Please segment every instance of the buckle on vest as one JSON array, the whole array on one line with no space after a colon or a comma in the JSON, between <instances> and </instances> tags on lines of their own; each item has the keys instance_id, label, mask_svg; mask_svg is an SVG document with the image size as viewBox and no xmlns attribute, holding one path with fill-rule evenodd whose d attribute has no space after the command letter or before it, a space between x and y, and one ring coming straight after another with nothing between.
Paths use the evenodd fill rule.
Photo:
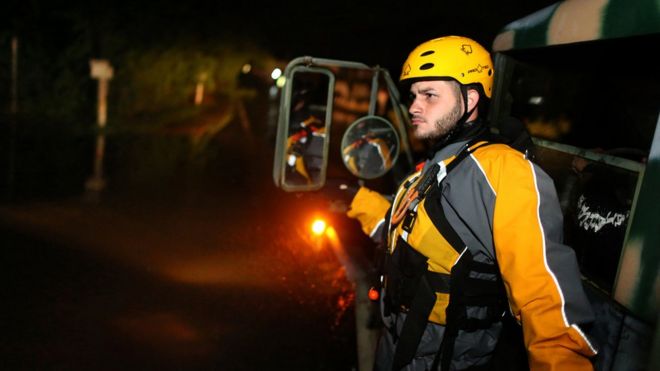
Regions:
<instances>
[{"instance_id":1,"label":"buckle on vest","mask_svg":"<svg viewBox=\"0 0 660 371\"><path fill-rule=\"evenodd\" d=\"M402 228L405 232L411 233L416 217L417 212L414 210L408 209L403 221Z\"/></svg>"}]
</instances>

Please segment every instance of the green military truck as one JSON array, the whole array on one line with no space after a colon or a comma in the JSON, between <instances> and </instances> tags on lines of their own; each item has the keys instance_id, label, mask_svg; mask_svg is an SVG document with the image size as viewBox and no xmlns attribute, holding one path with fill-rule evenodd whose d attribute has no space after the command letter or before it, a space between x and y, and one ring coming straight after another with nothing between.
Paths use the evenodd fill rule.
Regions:
<instances>
[{"instance_id":1,"label":"green military truck","mask_svg":"<svg viewBox=\"0 0 660 371\"><path fill-rule=\"evenodd\" d=\"M494 40L492 47L496 74L489 118L492 130L514 140L521 130L530 133L534 144L528 155L554 179L564 216L566 243L575 249L588 293L599 320L591 331L600 346L595 365L598 370L660 370L660 338L658 334L660 298L660 70L655 62L660 36L660 3L656 0L570 0L559 2L505 26ZM409 135L407 110L388 71L357 62L301 57L290 62L285 72L286 82L282 94L273 174L275 184L285 191L316 194L330 178L352 180L388 194L422 156L424 148ZM319 118L313 130L301 126L300 111ZM341 212L347 207L340 203L330 203L331 209ZM360 369L370 367L368 358L360 364ZM366 352L372 344L365 344L358 352ZM347 235L357 232L349 229L337 233ZM295 140L308 137L296 147ZM356 143L365 151L355 151Z\"/></svg>"}]
</instances>

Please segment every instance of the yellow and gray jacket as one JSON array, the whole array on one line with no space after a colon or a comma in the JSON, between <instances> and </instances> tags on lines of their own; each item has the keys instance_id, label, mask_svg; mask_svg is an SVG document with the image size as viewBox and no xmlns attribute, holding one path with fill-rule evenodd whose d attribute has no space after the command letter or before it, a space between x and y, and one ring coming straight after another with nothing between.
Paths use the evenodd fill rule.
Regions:
<instances>
[{"instance_id":1,"label":"yellow and gray jacket","mask_svg":"<svg viewBox=\"0 0 660 371\"><path fill-rule=\"evenodd\" d=\"M470 142L466 140L450 144L440 150L418 171L409 176L399 188L392 202L377 192L362 187L352 201L348 216L358 220L364 232L376 240L385 238L389 258L422 256L425 267L424 281L430 284L435 297L429 308L427 321L449 327L447 309L452 291L449 284L452 271L469 259L467 276L477 276L484 281L501 282L506 293L504 304L522 326L531 370L580 370L592 368L589 358L597 353L579 326L593 321L593 313L583 291L575 255L570 248L562 244L563 221L553 182L545 172L519 152L504 144ZM384 297L396 295L393 311L403 310L415 300L413 296L386 290ZM470 354L458 348L451 356ZM431 177L431 188L419 187ZM473 269L477 265L484 269Z\"/></svg>"}]
</instances>

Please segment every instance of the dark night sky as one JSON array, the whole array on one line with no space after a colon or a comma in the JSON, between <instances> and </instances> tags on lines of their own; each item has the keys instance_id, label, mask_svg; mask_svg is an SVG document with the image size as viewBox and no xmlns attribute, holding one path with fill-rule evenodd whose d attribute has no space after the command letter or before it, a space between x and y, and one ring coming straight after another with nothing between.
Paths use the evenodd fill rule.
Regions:
<instances>
[{"instance_id":1,"label":"dark night sky","mask_svg":"<svg viewBox=\"0 0 660 371\"><path fill-rule=\"evenodd\" d=\"M100 33L121 31L131 35L126 42L158 43L166 45L176 39L185 39L193 42L219 42L228 37L241 37L269 50L281 59L287 60L302 55L359 61L372 65L379 64L388 68L393 75L398 74L399 65L414 46L428 39L448 34L460 34L474 38L488 47L499 30L510 22L553 3L553 0L530 1L526 0L481 0L405 2L340 0L324 2L299 0L265 4L242 0L206 1L202 0L137 2L125 0L71 1L14 1L4 2L0 28L6 31L12 29L24 33L51 28L48 33L57 32L72 19L85 19Z\"/></svg>"},{"instance_id":2,"label":"dark night sky","mask_svg":"<svg viewBox=\"0 0 660 371\"><path fill-rule=\"evenodd\" d=\"M506 24L555 2L550 0L544 0L533 2L522 0L487 1L481 0L465 0L458 2L436 1L412 2L362 1L307 2L303 1L288 2L289 6L267 9L252 13L237 9L246 22L238 22L237 29L253 32L278 55L285 59L303 55L360 61L371 65L379 64L388 68L394 75L398 74L399 65L416 45L428 39L449 34L460 34L474 38L489 48L498 31Z\"/></svg>"},{"instance_id":3,"label":"dark night sky","mask_svg":"<svg viewBox=\"0 0 660 371\"><path fill-rule=\"evenodd\" d=\"M460 2L435 1L413 2L372 2L342 1L325 3L319 2L310 7L294 7L282 9L281 16L275 17L262 12L256 17L255 27L264 27L266 43L286 59L305 54L321 57L355 60L369 64L379 64L389 68L394 75L398 74L399 65L416 45L431 38L449 34L460 34L474 38L489 48L495 36L502 27L510 22L555 2L547 0L534 2L519 0L485 1L481 0L464 0Z\"/></svg>"}]
</instances>

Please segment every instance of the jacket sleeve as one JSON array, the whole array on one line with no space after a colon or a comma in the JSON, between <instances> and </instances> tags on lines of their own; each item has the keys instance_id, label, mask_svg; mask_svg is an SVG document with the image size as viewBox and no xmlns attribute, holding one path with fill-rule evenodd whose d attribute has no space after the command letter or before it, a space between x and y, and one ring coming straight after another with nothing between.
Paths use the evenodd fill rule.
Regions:
<instances>
[{"instance_id":1,"label":"jacket sleeve","mask_svg":"<svg viewBox=\"0 0 660 371\"><path fill-rule=\"evenodd\" d=\"M361 225L362 231L377 242L381 242L383 234L379 232L385 227L384 223L386 214L389 209L391 204L389 200L379 193L362 186L355 195L347 212L348 217L356 219Z\"/></svg>"},{"instance_id":2,"label":"jacket sleeve","mask_svg":"<svg viewBox=\"0 0 660 371\"><path fill-rule=\"evenodd\" d=\"M574 251L563 243L563 223L561 211L552 179L538 167L515 153L508 153L491 166L502 171L492 171L491 174L501 174L489 180L496 195L493 219L493 235L496 255L505 284L512 312L522 325L531 370L593 370L590 358L597 353L580 327L594 320L590 304L583 290L582 283Z\"/></svg>"}]
</instances>

